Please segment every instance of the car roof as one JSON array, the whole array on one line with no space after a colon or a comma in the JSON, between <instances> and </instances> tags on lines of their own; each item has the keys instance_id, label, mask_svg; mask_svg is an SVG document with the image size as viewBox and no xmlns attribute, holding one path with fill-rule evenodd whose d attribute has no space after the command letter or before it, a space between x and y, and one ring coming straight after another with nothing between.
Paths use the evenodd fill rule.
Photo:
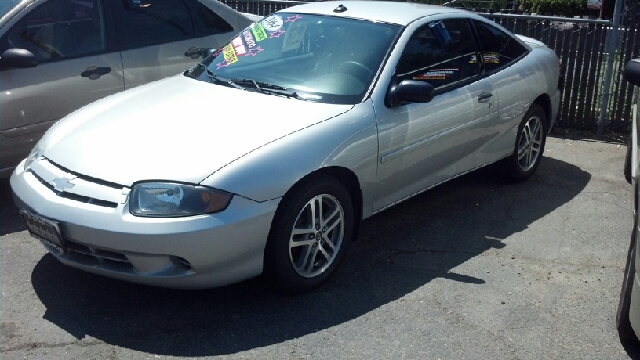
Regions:
<instances>
[{"instance_id":1,"label":"car roof","mask_svg":"<svg viewBox=\"0 0 640 360\"><path fill-rule=\"evenodd\" d=\"M280 11L285 12L293 12L311 14L317 14L335 16L350 18L356 18L378 22L394 23L405 26L419 18L440 14L457 14L468 16L472 13L464 10L439 6L405 2L365 1L330 1L328 2L317 2L294 6ZM333 12L340 4L347 8L342 12Z\"/></svg>"},{"instance_id":2,"label":"car roof","mask_svg":"<svg viewBox=\"0 0 640 360\"><path fill-rule=\"evenodd\" d=\"M0 15L0 27L4 26L10 20L21 11L33 3L38 0L22 0L20 1L16 1L5 9L6 13ZM3 5L7 5L6 3Z\"/></svg>"}]
</instances>

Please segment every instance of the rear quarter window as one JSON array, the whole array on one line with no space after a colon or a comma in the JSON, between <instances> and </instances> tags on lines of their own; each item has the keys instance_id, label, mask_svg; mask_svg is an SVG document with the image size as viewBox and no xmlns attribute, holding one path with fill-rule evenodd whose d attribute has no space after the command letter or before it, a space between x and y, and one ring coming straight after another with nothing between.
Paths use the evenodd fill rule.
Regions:
<instances>
[{"instance_id":1,"label":"rear quarter window","mask_svg":"<svg viewBox=\"0 0 640 360\"><path fill-rule=\"evenodd\" d=\"M509 34L491 25L481 21L474 20L474 26L478 37L481 53L481 60L484 66L485 71L492 72L505 68L520 58L528 53L528 49Z\"/></svg>"}]
</instances>

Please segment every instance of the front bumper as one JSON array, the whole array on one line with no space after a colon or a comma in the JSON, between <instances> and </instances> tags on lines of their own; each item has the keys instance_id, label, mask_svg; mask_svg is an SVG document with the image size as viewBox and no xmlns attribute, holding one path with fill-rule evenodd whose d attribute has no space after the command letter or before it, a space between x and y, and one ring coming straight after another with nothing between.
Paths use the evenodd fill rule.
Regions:
<instances>
[{"instance_id":1,"label":"front bumper","mask_svg":"<svg viewBox=\"0 0 640 360\"><path fill-rule=\"evenodd\" d=\"M68 251L63 252L42 242L49 251L63 263L83 270L110 277L150 285L175 288L207 288L229 284L256 276L262 273L264 250L271 223L280 198L259 203L236 195L225 211L219 213L181 218L147 218L135 217L128 212L128 188L115 189L114 184L96 183L88 179L81 179L43 159L33 163L30 170L24 172L22 163L17 167L10 180L15 202L19 208L57 222ZM51 183L52 178L71 178L76 185L72 193L55 191ZM97 195L95 199L87 194Z\"/></svg>"}]
</instances>

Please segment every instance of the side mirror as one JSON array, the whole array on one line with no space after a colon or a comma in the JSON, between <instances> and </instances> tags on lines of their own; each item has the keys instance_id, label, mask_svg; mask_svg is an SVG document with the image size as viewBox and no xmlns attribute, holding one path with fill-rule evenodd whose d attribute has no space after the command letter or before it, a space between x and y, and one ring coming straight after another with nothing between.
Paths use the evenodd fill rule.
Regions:
<instances>
[{"instance_id":1,"label":"side mirror","mask_svg":"<svg viewBox=\"0 0 640 360\"><path fill-rule=\"evenodd\" d=\"M640 86L640 58L636 58L638 59L633 59L628 62L625 67L624 73L624 77L626 81L636 86Z\"/></svg>"},{"instance_id":2,"label":"side mirror","mask_svg":"<svg viewBox=\"0 0 640 360\"><path fill-rule=\"evenodd\" d=\"M25 49L15 49L9 49L0 55L0 70L11 68L25 68L34 67L38 65L38 61L34 54L29 51Z\"/></svg>"},{"instance_id":3,"label":"side mirror","mask_svg":"<svg viewBox=\"0 0 640 360\"><path fill-rule=\"evenodd\" d=\"M208 57L215 53L218 50L214 48L207 48L202 50L203 54L202 57L203 59Z\"/></svg>"},{"instance_id":4,"label":"side mirror","mask_svg":"<svg viewBox=\"0 0 640 360\"><path fill-rule=\"evenodd\" d=\"M434 87L430 84L428 82L412 80L402 80L399 84L390 86L387 95L385 102L387 106L393 107L401 105L405 103L426 103L432 100L433 97Z\"/></svg>"}]
</instances>

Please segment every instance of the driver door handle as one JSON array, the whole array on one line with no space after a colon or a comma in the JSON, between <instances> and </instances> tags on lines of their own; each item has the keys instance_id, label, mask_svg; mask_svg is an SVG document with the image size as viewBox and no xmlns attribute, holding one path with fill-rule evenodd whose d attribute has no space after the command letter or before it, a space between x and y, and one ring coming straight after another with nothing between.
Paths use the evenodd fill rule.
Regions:
<instances>
[{"instance_id":1,"label":"driver door handle","mask_svg":"<svg viewBox=\"0 0 640 360\"><path fill-rule=\"evenodd\" d=\"M204 57L204 52L205 54L206 49L202 49L198 47L194 46L191 46L184 54L185 56L194 59L196 59L200 57Z\"/></svg>"},{"instance_id":2,"label":"driver door handle","mask_svg":"<svg viewBox=\"0 0 640 360\"><path fill-rule=\"evenodd\" d=\"M492 93L488 92L482 92L482 93L478 95L478 102L481 103L487 103L489 102L491 97L492 97Z\"/></svg>"},{"instance_id":3,"label":"driver door handle","mask_svg":"<svg viewBox=\"0 0 640 360\"><path fill-rule=\"evenodd\" d=\"M105 67L89 66L86 70L81 73L82 78L83 77L87 77L92 80L98 79L98 78L111 72L111 68L109 67Z\"/></svg>"}]
</instances>

